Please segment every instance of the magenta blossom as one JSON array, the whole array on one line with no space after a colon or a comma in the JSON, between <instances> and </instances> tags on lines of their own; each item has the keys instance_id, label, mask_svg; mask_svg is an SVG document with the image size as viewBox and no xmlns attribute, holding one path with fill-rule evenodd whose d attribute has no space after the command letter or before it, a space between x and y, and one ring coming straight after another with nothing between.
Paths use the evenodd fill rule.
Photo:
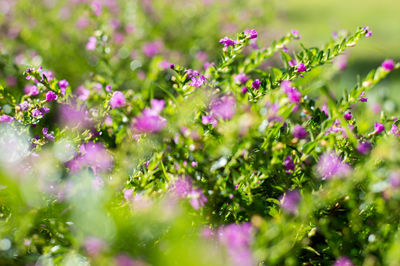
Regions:
<instances>
[{"instance_id":1,"label":"magenta blossom","mask_svg":"<svg viewBox=\"0 0 400 266\"><path fill-rule=\"evenodd\" d=\"M375 123L374 127L375 129L374 134L378 134L384 131L385 129L383 124L379 123Z\"/></svg>"},{"instance_id":2,"label":"magenta blossom","mask_svg":"<svg viewBox=\"0 0 400 266\"><path fill-rule=\"evenodd\" d=\"M346 176L350 173L351 169L351 167L347 164L342 161L336 154L332 152L325 153L321 156L317 166L317 171L319 175L323 178L329 179L333 177L342 177Z\"/></svg>"},{"instance_id":3,"label":"magenta blossom","mask_svg":"<svg viewBox=\"0 0 400 266\"><path fill-rule=\"evenodd\" d=\"M234 41L227 37L223 37L225 38L219 40L219 43L224 44L224 47L228 47L230 46L234 47L235 45L235 41Z\"/></svg>"},{"instance_id":4,"label":"magenta blossom","mask_svg":"<svg viewBox=\"0 0 400 266\"><path fill-rule=\"evenodd\" d=\"M253 81L252 86L253 88L257 90L257 88L258 90L261 84L261 81L258 79L257 79Z\"/></svg>"},{"instance_id":5,"label":"magenta blossom","mask_svg":"<svg viewBox=\"0 0 400 266\"><path fill-rule=\"evenodd\" d=\"M353 118L353 114L352 116L351 112L346 112L343 117L345 118L343 119L350 120Z\"/></svg>"},{"instance_id":6,"label":"magenta blossom","mask_svg":"<svg viewBox=\"0 0 400 266\"><path fill-rule=\"evenodd\" d=\"M365 36L368 37L372 36L372 31L369 30L369 26L364 26L366 27L362 27L364 28L362 29L366 31Z\"/></svg>"},{"instance_id":7,"label":"magenta blossom","mask_svg":"<svg viewBox=\"0 0 400 266\"><path fill-rule=\"evenodd\" d=\"M365 155L366 154L370 153L369 152L372 148L372 144L370 142L366 141L364 142L362 142L358 144L357 149L358 152Z\"/></svg>"},{"instance_id":8,"label":"magenta blossom","mask_svg":"<svg viewBox=\"0 0 400 266\"><path fill-rule=\"evenodd\" d=\"M203 193L202 189L192 189L192 190L189 194L190 202L191 206L196 210L197 210L201 207L204 207L205 204L208 200Z\"/></svg>"},{"instance_id":9,"label":"magenta blossom","mask_svg":"<svg viewBox=\"0 0 400 266\"><path fill-rule=\"evenodd\" d=\"M206 125L211 123L212 127L216 127L218 123L218 121L213 117L215 116L209 115L203 115L202 118L202 124Z\"/></svg>"},{"instance_id":10,"label":"magenta blossom","mask_svg":"<svg viewBox=\"0 0 400 266\"><path fill-rule=\"evenodd\" d=\"M78 96L77 98L82 101L86 101L89 98L90 92L91 91L82 86L79 86L77 89L77 96Z\"/></svg>"},{"instance_id":11,"label":"magenta blossom","mask_svg":"<svg viewBox=\"0 0 400 266\"><path fill-rule=\"evenodd\" d=\"M291 191L287 191L284 195L280 197L281 207L288 212L292 214L296 214L298 210L298 205L300 201L301 197L300 192L297 190L293 190Z\"/></svg>"},{"instance_id":12,"label":"magenta blossom","mask_svg":"<svg viewBox=\"0 0 400 266\"><path fill-rule=\"evenodd\" d=\"M153 42L148 42L143 45L142 49L144 54L148 57L152 57L160 53L163 47L163 43L160 41L155 41Z\"/></svg>"},{"instance_id":13,"label":"magenta blossom","mask_svg":"<svg viewBox=\"0 0 400 266\"><path fill-rule=\"evenodd\" d=\"M343 257L345 256L338 258L335 262L333 266L354 266L354 265L351 260L347 257Z\"/></svg>"},{"instance_id":14,"label":"magenta blossom","mask_svg":"<svg viewBox=\"0 0 400 266\"><path fill-rule=\"evenodd\" d=\"M86 45L86 50L95 50L96 48L97 41L96 37L91 36L91 38L90 36Z\"/></svg>"},{"instance_id":15,"label":"magenta blossom","mask_svg":"<svg viewBox=\"0 0 400 266\"><path fill-rule=\"evenodd\" d=\"M252 228L250 223L245 223L241 224L232 224L224 226L219 228L217 233L218 239L226 248L230 258L232 265L237 266L251 266L255 264L250 247L252 240Z\"/></svg>"},{"instance_id":16,"label":"magenta blossom","mask_svg":"<svg viewBox=\"0 0 400 266\"><path fill-rule=\"evenodd\" d=\"M24 93L28 95L35 96L39 94L39 90L37 86L31 85L27 85L26 87L25 85L24 92Z\"/></svg>"},{"instance_id":17,"label":"magenta blossom","mask_svg":"<svg viewBox=\"0 0 400 266\"><path fill-rule=\"evenodd\" d=\"M52 101L57 100L58 96L52 91L48 91L46 94L46 101Z\"/></svg>"},{"instance_id":18,"label":"magenta blossom","mask_svg":"<svg viewBox=\"0 0 400 266\"><path fill-rule=\"evenodd\" d=\"M225 95L220 98L220 99L213 99L210 105L211 107L211 114L217 118L222 119L231 119L235 113L235 102L236 102L235 98L229 95Z\"/></svg>"},{"instance_id":19,"label":"magenta blossom","mask_svg":"<svg viewBox=\"0 0 400 266\"><path fill-rule=\"evenodd\" d=\"M206 77L205 79L204 75L199 76L201 77L193 77L191 78L191 82L188 83L188 85L195 87L201 87L204 83L206 81Z\"/></svg>"},{"instance_id":20,"label":"magenta blossom","mask_svg":"<svg viewBox=\"0 0 400 266\"><path fill-rule=\"evenodd\" d=\"M138 131L144 133L154 133L159 131L165 127L166 127L166 119L159 115L159 113L163 110L165 102L162 100L153 100L151 101L152 109L148 108L144 109L141 115L140 115L134 119L134 128Z\"/></svg>"},{"instance_id":21,"label":"magenta blossom","mask_svg":"<svg viewBox=\"0 0 400 266\"><path fill-rule=\"evenodd\" d=\"M242 73L238 73L240 74L237 74L234 78L235 83L242 84L246 83L249 79L249 78L246 74Z\"/></svg>"},{"instance_id":22,"label":"magenta blossom","mask_svg":"<svg viewBox=\"0 0 400 266\"><path fill-rule=\"evenodd\" d=\"M84 244L85 249L88 254L89 255L94 257L95 256L99 255L102 250L103 249L104 249L106 245L105 244L101 239L94 237L89 237L85 239Z\"/></svg>"},{"instance_id":23,"label":"magenta blossom","mask_svg":"<svg viewBox=\"0 0 400 266\"><path fill-rule=\"evenodd\" d=\"M249 36L249 39L256 39L258 36L258 34L256 30L254 29L246 29L244 32L245 35Z\"/></svg>"},{"instance_id":24,"label":"magenta blossom","mask_svg":"<svg viewBox=\"0 0 400 266\"><path fill-rule=\"evenodd\" d=\"M58 86L59 86L61 91L64 96L65 94L66 89L69 85L69 82L66 80L62 80L58 82Z\"/></svg>"},{"instance_id":25,"label":"magenta blossom","mask_svg":"<svg viewBox=\"0 0 400 266\"><path fill-rule=\"evenodd\" d=\"M389 60L385 60L382 64L383 69L386 71L392 71L394 69L395 65L393 59L387 59Z\"/></svg>"},{"instance_id":26,"label":"magenta blossom","mask_svg":"<svg viewBox=\"0 0 400 266\"><path fill-rule=\"evenodd\" d=\"M9 123L15 120L16 119L8 115L3 114L5 115L1 115L0 118L0 122L5 123Z\"/></svg>"},{"instance_id":27,"label":"magenta blossom","mask_svg":"<svg viewBox=\"0 0 400 266\"><path fill-rule=\"evenodd\" d=\"M113 108L119 108L125 106L126 102L125 98L123 93L119 91L115 91L112 96L109 103L112 109Z\"/></svg>"},{"instance_id":28,"label":"magenta blossom","mask_svg":"<svg viewBox=\"0 0 400 266\"><path fill-rule=\"evenodd\" d=\"M284 161L284 165L285 169L289 170L293 170L295 169L295 165L291 156L287 156Z\"/></svg>"},{"instance_id":29,"label":"magenta blossom","mask_svg":"<svg viewBox=\"0 0 400 266\"><path fill-rule=\"evenodd\" d=\"M363 102L367 102L368 100L369 99L364 97L365 93L365 91L363 91L360 95L360 101Z\"/></svg>"},{"instance_id":30,"label":"magenta blossom","mask_svg":"<svg viewBox=\"0 0 400 266\"><path fill-rule=\"evenodd\" d=\"M300 125L295 125L293 129L293 136L296 138L302 139L307 137L307 131Z\"/></svg>"},{"instance_id":31,"label":"magenta blossom","mask_svg":"<svg viewBox=\"0 0 400 266\"><path fill-rule=\"evenodd\" d=\"M301 63L297 65L297 72L302 73L302 72L306 72L307 70L307 68L304 63Z\"/></svg>"}]
</instances>

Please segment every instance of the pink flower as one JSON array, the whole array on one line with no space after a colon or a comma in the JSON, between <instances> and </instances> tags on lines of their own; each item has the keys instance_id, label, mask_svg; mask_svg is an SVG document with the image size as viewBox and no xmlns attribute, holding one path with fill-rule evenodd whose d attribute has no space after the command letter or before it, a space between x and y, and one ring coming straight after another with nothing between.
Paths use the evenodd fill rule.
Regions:
<instances>
[{"instance_id":1,"label":"pink flower","mask_svg":"<svg viewBox=\"0 0 400 266\"><path fill-rule=\"evenodd\" d=\"M115 91L113 95L110 100L109 105L110 103L111 108L119 108L125 106L126 102L125 98L123 93L119 91Z\"/></svg>"},{"instance_id":2,"label":"pink flower","mask_svg":"<svg viewBox=\"0 0 400 266\"><path fill-rule=\"evenodd\" d=\"M253 88L257 90L257 88L258 90L261 84L261 81L258 79L257 79L253 81L252 86Z\"/></svg>"},{"instance_id":3,"label":"pink flower","mask_svg":"<svg viewBox=\"0 0 400 266\"><path fill-rule=\"evenodd\" d=\"M307 70L307 68L304 63L301 63L297 65L297 72L302 73L302 72L306 72Z\"/></svg>"},{"instance_id":4,"label":"pink flower","mask_svg":"<svg viewBox=\"0 0 400 266\"><path fill-rule=\"evenodd\" d=\"M353 114L352 116L351 112L346 112L343 117L345 118L343 119L350 120L353 118Z\"/></svg>"},{"instance_id":5,"label":"pink flower","mask_svg":"<svg viewBox=\"0 0 400 266\"><path fill-rule=\"evenodd\" d=\"M24 92L25 94L29 95L34 96L39 94L39 90L38 90L37 86L31 85L27 85L26 87L25 85Z\"/></svg>"},{"instance_id":6,"label":"pink flower","mask_svg":"<svg viewBox=\"0 0 400 266\"><path fill-rule=\"evenodd\" d=\"M220 98L221 99L216 99L212 100L211 104L211 114L217 118L224 119L231 119L235 113L235 103L236 101L234 97L225 95Z\"/></svg>"},{"instance_id":7,"label":"pink flower","mask_svg":"<svg viewBox=\"0 0 400 266\"><path fill-rule=\"evenodd\" d=\"M89 39L86 45L86 50L95 50L96 48L97 41L96 37L91 36L90 38L89 36Z\"/></svg>"},{"instance_id":8,"label":"pink flower","mask_svg":"<svg viewBox=\"0 0 400 266\"><path fill-rule=\"evenodd\" d=\"M230 46L234 47L235 45L235 41L234 41L231 39L227 37L225 37L221 39L220 38L219 43L224 44L224 47L228 47Z\"/></svg>"},{"instance_id":9,"label":"pink flower","mask_svg":"<svg viewBox=\"0 0 400 266\"><path fill-rule=\"evenodd\" d=\"M395 65L393 59L387 59L389 60L385 60L382 64L383 69L386 71L392 71L394 69Z\"/></svg>"},{"instance_id":10,"label":"pink flower","mask_svg":"<svg viewBox=\"0 0 400 266\"><path fill-rule=\"evenodd\" d=\"M82 86L79 86L77 89L77 93L78 99L82 101L86 101L88 98L90 94L90 90L89 90Z\"/></svg>"},{"instance_id":11,"label":"pink flower","mask_svg":"<svg viewBox=\"0 0 400 266\"><path fill-rule=\"evenodd\" d=\"M365 91L363 91L360 95L360 102L367 102L368 100L368 98L362 97L365 95Z\"/></svg>"},{"instance_id":12,"label":"pink flower","mask_svg":"<svg viewBox=\"0 0 400 266\"><path fill-rule=\"evenodd\" d=\"M342 257L338 258L335 262L333 266L354 266L354 265L351 260L347 257Z\"/></svg>"},{"instance_id":13,"label":"pink flower","mask_svg":"<svg viewBox=\"0 0 400 266\"><path fill-rule=\"evenodd\" d=\"M102 12L102 5L101 3L97 1L93 1L91 4L92 9L94 13L96 16L100 16Z\"/></svg>"},{"instance_id":14,"label":"pink flower","mask_svg":"<svg viewBox=\"0 0 400 266\"><path fill-rule=\"evenodd\" d=\"M63 95L65 95L66 89L69 85L69 82L66 80L62 80L58 82L58 85Z\"/></svg>"},{"instance_id":15,"label":"pink flower","mask_svg":"<svg viewBox=\"0 0 400 266\"><path fill-rule=\"evenodd\" d=\"M204 207L205 203L208 201L204 194L203 195L202 189L192 189L188 196L190 197L190 203L192 207L196 210L198 210L200 207Z\"/></svg>"},{"instance_id":16,"label":"pink flower","mask_svg":"<svg viewBox=\"0 0 400 266\"><path fill-rule=\"evenodd\" d=\"M258 34L256 30L254 29L247 29L243 32L248 36L249 36L250 39L256 39L258 36Z\"/></svg>"},{"instance_id":17,"label":"pink flower","mask_svg":"<svg viewBox=\"0 0 400 266\"><path fill-rule=\"evenodd\" d=\"M298 209L298 203L300 202L301 196L299 191L297 190L291 190L293 191L288 191L284 193L284 195L280 197L281 207L287 211L288 212L293 214L297 213Z\"/></svg>"},{"instance_id":18,"label":"pink flower","mask_svg":"<svg viewBox=\"0 0 400 266\"><path fill-rule=\"evenodd\" d=\"M296 138L302 139L307 137L307 132L303 127L299 125L295 125L293 129L293 136Z\"/></svg>"},{"instance_id":19,"label":"pink flower","mask_svg":"<svg viewBox=\"0 0 400 266\"><path fill-rule=\"evenodd\" d=\"M216 127L218 123L218 121L211 115L203 115L202 118L202 124L206 125L211 123L212 127Z\"/></svg>"},{"instance_id":20,"label":"pink flower","mask_svg":"<svg viewBox=\"0 0 400 266\"><path fill-rule=\"evenodd\" d=\"M97 256L105 246L105 244L101 239L94 237L89 237L85 239L84 244L85 249L87 253L91 256Z\"/></svg>"},{"instance_id":21,"label":"pink flower","mask_svg":"<svg viewBox=\"0 0 400 266\"><path fill-rule=\"evenodd\" d=\"M201 75L200 77L192 77L191 82L188 83L188 85L195 87L201 87L205 81L207 79L203 76L205 75Z\"/></svg>"},{"instance_id":22,"label":"pink flower","mask_svg":"<svg viewBox=\"0 0 400 266\"><path fill-rule=\"evenodd\" d=\"M378 134L384 131L385 129L383 124L379 123L375 123L374 127L375 129L374 134Z\"/></svg>"},{"instance_id":23,"label":"pink flower","mask_svg":"<svg viewBox=\"0 0 400 266\"><path fill-rule=\"evenodd\" d=\"M321 156L317 166L317 171L319 175L323 178L325 178L329 179L336 176L337 177L343 177L349 174L351 170L351 167L347 164L342 161L335 153L330 152L331 153L325 153Z\"/></svg>"},{"instance_id":24,"label":"pink flower","mask_svg":"<svg viewBox=\"0 0 400 266\"><path fill-rule=\"evenodd\" d=\"M144 133L155 133L161 130L166 127L166 119L159 115L159 113L149 108L147 108L143 110L142 114L135 118L134 121L134 128L138 131Z\"/></svg>"},{"instance_id":25,"label":"pink flower","mask_svg":"<svg viewBox=\"0 0 400 266\"><path fill-rule=\"evenodd\" d=\"M0 118L0 122L5 123L9 123L15 120L16 119L8 115L1 115Z\"/></svg>"},{"instance_id":26,"label":"pink flower","mask_svg":"<svg viewBox=\"0 0 400 266\"><path fill-rule=\"evenodd\" d=\"M142 49L144 54L148 57L152 57L159 53L163 47L163 43L160 41L156 41L154 42L148 42L143 45Z\"/></svg>"},{"instance_id":27,"label":"pink flower","mask_svg":"<svg viewBox=\"0 0 400 266\"><path fill-rule=\"evenodd\" d=\"M246 74L242 73L238 73L240 74L237 74L234 78L235 83L242 84L246 83L249 79L249 78Z\"/></svg>"},{"instance_id":28,"label":"pink flower","mask_svg":"<svg viewBox=\"0 0 400 266\"><path fill-rule=\"evenodd\" d=\"M52 91L48 91L46 94L46 101L52 101L57 100L58 96Z\"/></svg>"}]
</instances>

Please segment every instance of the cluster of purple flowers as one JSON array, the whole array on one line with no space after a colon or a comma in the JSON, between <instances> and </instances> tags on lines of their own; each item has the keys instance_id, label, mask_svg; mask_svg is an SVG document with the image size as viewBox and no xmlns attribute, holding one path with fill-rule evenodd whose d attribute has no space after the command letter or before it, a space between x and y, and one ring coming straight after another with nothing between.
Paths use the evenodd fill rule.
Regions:
<instances>
[{"instance_id":1,"label":"cluster of purple flowers","mask_svg":"<svg viewBox=\"0 0 400 266\"><path fill-rule=\"evenodd\" d=\"M153 133L157 132L166 127L166 119L159 115L163 109L165 105L165 101L163 100L151 99L151 108L145 108L141 114L141 115L137 116L134 120L133 126L135 130L141 133Z\"/></svg>"},{"instance_id":2,"label":"cluster of purple flowers","mask_svg":"<svg viewBox=\"0 0 400 266\"><path fill-rule=\"evenodd\" d=\"M200 207L204 207L205 204L208 200L203 193L202 189L198 188L197 189L193 187L192 182L189 178L185 177L186 178L180 178L175 181L175 183L173 187L173 191L178 197L183 198L189 198L189 201L192 207L196 210L200 209Z\"/></svg>"},{"instance_id":3,"label":"cluster of purple flowers","mask_svg":"<svg viewBox=\"0 0 400 266\"><path fill-rule=\"evenodd\" d=\"M291 86L291 82L287 80L283 80L281 84L281 88L282 88L284 93L287 94L288 97L290 102L293 103L300 103L302 95L301 94L297 89Z\"/></svg>"}]
</instances>

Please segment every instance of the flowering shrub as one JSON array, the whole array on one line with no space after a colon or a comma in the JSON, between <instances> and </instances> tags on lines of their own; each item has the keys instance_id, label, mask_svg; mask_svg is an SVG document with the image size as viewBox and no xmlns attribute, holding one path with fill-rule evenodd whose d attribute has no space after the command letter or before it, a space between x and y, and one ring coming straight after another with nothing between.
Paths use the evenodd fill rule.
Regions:
<instances>
[{"instance_id":1,"label":"flowering shrub","mask_svg":"<svg viewBox=\"0 0 400 266\"><path fill-rule=\"evenodd\" d=\"M294 45L302 36L293 30L266 48L258 47L257 40L262 35L254 29L245 29L235 37L223 36L207 48L221 51L221 59L201 65L206 54L200 54L188 67L164 53L167 48L161 40L141 41L146 67L138 72L141 62L133 60L128 71L120 68L127 63L115 56L122 53L126 36L119 31L133 32L132 25L120 25L121 21L111 20L114 41L111 45L106 32L101 30L102 16L118 14L120 6L110 1L70 1L74 7L85 9L89 16L80 18L77 23L84 28L92 22L100 27L82 46L93 62L90 75L64 76L34 64L14 76L15 84L2 82L0 89L0 238L0 260L2 264L73 265L253 265L261 263L272 265L397 265L400 261L398 250L400 236L398 232L400 195L399 145L400 126L395 114L383 112L363 122L363 114L368 108L369 91L380 81L400 67L393 59L386 60L339 97L332 86L334 77L345 68L335 64L342 53L373 33L368 27L361 27L351 34L344 32L321 48ZM159 19L150 1L141 1L145 11L155 20ZM7 69L21 69L21 64L7 61L6 55L1 59ZM74 71L67 68L65 72L73 75Z\"/></svg>"}]
</instances>

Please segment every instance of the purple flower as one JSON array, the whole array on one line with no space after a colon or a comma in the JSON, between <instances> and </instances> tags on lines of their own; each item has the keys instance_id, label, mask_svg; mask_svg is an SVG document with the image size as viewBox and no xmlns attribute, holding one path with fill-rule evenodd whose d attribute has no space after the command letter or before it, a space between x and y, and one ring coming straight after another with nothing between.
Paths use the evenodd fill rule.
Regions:
<instances>
[{"instance_id":1,"label":"purple flower","mask_svg":"<svg viewBox=\"0 0 400 266\"><path fill-rule=\"evenodd\" d=\"M203 193L202 189L192 189L188 196L190 199L190 203L192 207L196 210L197 210L201 207L204 207L205 204L208 200Z\"/></svg>"},{"instance_id":2,"label":"purple flower","mask_svg":"<svg viewBox=\"0 0 400 266\"><path fill-rule=\"evenodd\" d=\"M29 103L26 101L25 101L21 103L20 106L21 110L26 111L29 107Z\"/></svg>"},{"instance_id":3,"label":"purple flower","mask_svg":"<svg viewBox=\"0 0 400 266\"><path fill-rule=\"evenodd\" d=\"M231 96L227 95L223 96L219 99L214 99L211 103L211 114L216 117L222 119L231 119L235 113L235 102L236 102L235 98Z\"/></svg>"},{"instance_id":4,"label":"purple flower","mask_svg":"<svg viewBox=\"0 0 400 266\"><path fill-rule=\"evenodd\" d=\"M329 117L328 109L326 104L325 104L321 107L321 111L328 117Z\"/></svg>"},{"instance_id":5,"label":"purple flower","mask_svg":"<svg viewBox=\"0 0 400 266\"><path fill-rule=\"evenodd\" d=\"M392 127L390 131L388 131L392 134L396 136L400 136L400 131L398 127L397 128L396 124L392 124Z\"/></svg>"},{"instance_id":6,"label":"purple flower","mask_svg":"<svg viewBox=\"0 0 400 266\"><path fill-rule=\"evenodd\" d=\"M219 228L217 233L218 239L226 248L228 252L232 265L239 266L250 266L254 265L254 261L252 255L250 247L252 240L252 226L248 223L241 224L232 224L224 226Z\"/></svg>"},{"instance_id":7,"label":"purple flower","mask_svg":"<svg viewBox=\"0 0 400 266\"><path fill-rule=\"evenodd\" d=\"M143 45L142 49L144 54L148 57L152 57L161 52L161 51L163 47L163 43L160 41L156 41L152 42L148 42Z\"/></svg>"},{"instance_id":8,"label":"purple flower","mask_svg":"<svg viewBox=\"0 0 400 266\"><path fill-rule=\"evenodd\" d=\"M284 161L284 165L285 169L289 170L293 170L295 169L295 165L293 161L291 156L287 156Z\"/></svg>"},{"instance_id":9,"label":"purple flower","mask_svg":"<svg viewBox=\"0 0 400 266\"><path fill-rule=\"evenodd\" d=\"M300 202L301 196L299 191L297 190L293 190L291 191L287 191L284 195L280 197L281 207L291 214L296 214L298 209L298 203Z\"/></svg>"},{"instance_id":10,"label":"purple flower","mask_svg":"<svg viewBox=\"0 0 400 266\"><path fill-rule=\"evenodd\" d=\"M90 92L91 91L82 86L79 86L77 89L77 93L78 99L82 101L86 101L89 98Z\"/></svg>"},{"instance_id":11,"label":"purple flower","mask_svg":"<svg viewBox=\"0 0 400 266\"><path fill-rule=\"evenodd\" d=\"M372 144L370 142L366 141L364 142L362 142L358 144L357 149L358 152L365 155L366 154L368 154L372 147Z\"/></svg>"},{"instance_id":12,"label":"purple flower","mask_svg":"<svg viewBox=\"0 0 400 266\"><path fill-rule=\"evenodd\" d=\"M338 258L335 262L333 266L354 266L354 265L351 260L347 257L343 257L345 256Z\"/></svg>"},{"instance_id":13,"label":"purple flower","mask_svg":"<svg viewBox=\"0 0 400 266\"><path fill-rule=\"evenodd\" d=\"M346 112L343 117L345 118L343 119L350 120L353 118L353 114L352 116L351 112Z\"/></svg>"},{"instance_id":14,"label":"purple flower","mask_svg":"<svg viewBox=\"0 0 400 266\"><path fill-rule=\"evenodd\" d=\"M188 78L191 79L194 77L198 77L200 74L197 70L189 69L185 70L184 73L186 73Z\"/></svg>"},{"instance_id":15,"label":"purple flower","mask_svg":"<svg viewBox=\"0 0 400 266\"><path fill-rule=\"evenodd\" d=\"M96 48L97 41L96 37L91 36L91 38L90 36L86 45L86 50L95 50Z\"/></svg>"},{"instance_id":16,"label":"purple flower","mask_svg":"<svg viewBox=\"0 0 400 266\"><path fill-rule=\"evenodd\" d=\"M365 91L363 91L360 95L360 101L363 102L367 102L368 100L368 98L362 97L365 95Z\"/></svg>"},{"instance_id":17,"label":"purple flower","mask_svg":"<svg viewBox=\"0 0 400 266\"><path fill-rule=\"evenodd\" d=\"M203 76L205 75L201 75L200 77L192 77L191 82L188 83L188 85L195 87L201 87L205 81L207 79Z\"/></svg>"},{"instance_id":18,"label":"purple flower","mask_svg":"<svg viewBox=\"0 0 400 266\"><path fill-rule=\"evenodd\" d=\"M203 115L202 118L202 124L206 125L211 123L212 127L216 127L218 122L214 117L215 116L209 115Z\"/></svg>"},{"instance_id":19,"label":"purple flower","mask_svg":"<svg viewBox=\"0 0 400 266\"><path fill-rule=\"evenodd\" d=\"M46 94L46 101L52 101L57 100L58 96L52 91L48 91Z\"/></svg>"},{"instance_id":20,"label":"purple flower","mask_svg":"<svg viewBox=\"0 0 400 266\"><path fill-rule=\"evenodd\" d=\"M112 109L113 108L119 108L125 106L126 102L125 98L123 93L119 91L115 91L112 96L109 103Z\"/></svg>"},{"instance_id":21,"label":"purple flower","mask_svg":"<svg viewBox=\"0 0 400 266\"><path fill-rule=\"evenodd\" d=\"M253 81L252 86L253 88L257 90L257 88L258 90L261 84L261 81L258 79L257 79Z\"/></svg>"},{"instance_id":22,"label":"purple flower","mask_svg":"<svg viewBox=\"0 0 400 266\"><path fill-rule=\"evenodd\" d=\"M258 34L256 30L254 29L247 29L244 31L245 35L249 36L250 39L256 39L258 36Z\"/></svg>"},{"instance_id":23,"label":"purple flower","mask_svg":"<svg viewBox=\"0 0 400 266\"><path fill-rule=\"evenodd\" d=\"M400 173L396 171L395 171L391 173L390 173L389 177L389 181L392 187L394 188L398 188L400 185Z\"/></svg>"},{"instance_id":24,"label":"purple flower","mask_svg":"<svg viewBox=\"0 0 400 266\"><path fill-rule=\"evenodd\" d=\"M154 133L159 131L165 127L166 127L166 119L160 116L158 110L150 109L151 108L147 108L143 110L142 114L135 118L134 121L134 128L138 131L144 133Z\"/></svg>"},{"instance_id":25,"label":"purple flower","mask_svg":"<svg viewBox=\"0 0 400 266\"><path fill-rule=\"evenodd\" d=\"M378 134L383 131L385 130L384 125L380 123L375 123L374 127L375 129L374 134Z\"/></svg>"},{"instance_id":26,"label":"purple flower","mask_svg":"<svg viewBox=\"0 0 400 266\"><path fill-rule=\"evenodd\" d=\"M50 140L50 141L54 141L55 139L53 135L48 133L48 129L47 128L43 128L42 131L42 132L45 137L46 138Z\"/></svg>"},{"instance_id":27,"label":"purple flower","mask_svg":"<svg viewBox=\"0 0 400 266\"><path fill-rule=\"evenodd\" d=\"M94 1L91 3L91 7L93 11L96 16L100 16L102 12L102 5L101 3L97 1Z\"/></svg>"},{"instance_id":28,"label":"purple flower","mask_svg":"<svg viewBox=\"0 0 400 266\"><path fill-rule=\"evenodd\" d=\"M0 118L0 122L5 123L9 123L15 120L16 119L8 115L3 114L5 115L1 115Z\"/></svg>"},{"instance_id":29,"label":"purple flower","mask_svg":"<svg viewBox=\"0 0 400 266\"><path fill-rule=\"evenodd\" d=\"M181 198L187 197L192 190L192 183L190 179L186 177L184 178L180 178L176 180L174 185L173 186L173 190L176 195Z\"/></svg>"},{"instance_id":30,"label":"purple flower","mask_svg":"<svg viewBox=\"0 0 400 266\"><path fill-rule=\"evenodd\" d=\"M235 41L234 41L227 37L223 37L225 38L219 40L219 43L224 44L224 47L228 47L230 46L234 47L235 45Z\"/></svg>"},{"instance_id":31,"label":"purple flower","mask_svg":"<svg viewBox=\"0 0 400 266\"><path fill-rule=\"evenodd\" d=\"M393 59L387 59L389 60L385 60L382 64L383 69L386 71L392 71L394 69L395 65Z\"/></svg>"},{"instance_id":32,"label":"purple flower","mask_svg":"<svg viewBox=\"0 0 400 266\"><path fill-rule=\"evenodd\" d=\"M302 72L306 72L307 70L307 68L304 63L301 63L297 65L297 72L302 73Z\"/></svg>"},{"instance_id":33,"label":"purple flower","mask_svg":"<svg viewBox=\"0 0 400 266\"><path fill-rule=\"evenodd\" d=\"M301 94L297 89L293 88L289 89L291 90L288 90L287 94L290 102L293 103L300 103L302 95Z\"/></svg>"},{"instance_id":34,"label":"purple flower","mask_svg":"<svg viewBox=\"0 0 400 266\"><path fill-rule=\"evenodd\" d=\"M288 65L291 67L295 67L297 65L297 61L294 59L288 61Z\"/></svg>"},{"instance_id":35,"label":"purple flower","mask_svg":"<svg viewBox=\"0 0 400 266\"><path fill-rule=\"evenodd\" d=\"M291 82L288 80L283 80L281 83L281 88L283 89L284 93L287 93L294 88L291 86Z\"/></svg>"},{"instance_id":36,"label":"purple flower","mask_svg":"<svg viewBox=\"0 0 400 266\"><path fill-rule=\"evenodd\" d=\"M319 175L323 178L325 178L329 179L335 176L338 177L343 177L349 174L351 170L351 167L347 164L342 161L335 153L331 152L326 152L328 153L325 153L321 156L317 166L317 171Z\"/></svg>"},{"instance_id":37,"label":"purple flower","mask_svg":"<svg viewBox=\"0 0 400 266\"><path fill-rule=\"evenodd\" d=\"M109 170L112 165L112 158L105 148L103 144L90 142L81 145L79 151L80 149L80 155L75 158L67 163L67 167L72 171L76 171L81 169L82 167L87 166L91 167L95 173L95 174L100 171L104 171Z\"/></svg>"},{"instance_id":38,"label":"purple flower","mask_svg":"<svg viewBox=\"0 0 400 266\"><path fill-rule=\"evenodd\" d=\"M65 94L66 89L69 85L69 82L66 80L62 80L58 82L58 86L59 86L61 91L64 96Z\"/></svg>"},{"instance_id":39,"label":"purple flower","mask_svg":"<svg viewBox=\"0 0 400 266\"><path fill-rule=\"evenodd\" d=\"M293 129L293 136L296 138L302 139L307 137L307 131L300 125L295 125Z\"/></svg>"},{"instance_id":40,"label":"purple flower","mask_svg":"<svg viewBox=\"0 0 400 266\"><path fill-rule=\"evenodd\" d=\"M163 110L165 105L165 101L163 100L153 99L150 101L151 107L152 105L152 110L158 113L159 113Z\"/></svg>"},{"instance_id":41,"label":"purple flower","mask_svg":"<svg viewBox=\"0 0 400 266\"><path fill-rule=\"evenodd\" d=\"M234 78L235 83L242 84L246 83L249 79L249 78L246 74L242 73L238 73L240 74L237 74Z\"/></svg>"},{"instance_id":42,"label":"purple flower","mask_svg":"<svg viewBox=\"0 0 400 266\"><path fill-rule=\"evenodd\" d=\"M299 39L302 37L298 34L300 33L296 30L291 30L291 34L296 38L294 39Z\"/></svg>"},{"instance_id":43,"label":"purple flower","mask_svg":"<svg viewBox=\"0 0 400 266\"><path fill-rule=\"evenodd\" d=\"M124 198L127 200L131 200L133 197L133 189L127 189L125 190L124 191Z\"/></svg>"},{"instance_id":44,"label":"purple flower","mask_svg":"<svg viewBox=\"0 0 400 266\"><path fill-rule=\"evenodd\" d=\"M369 26L364 26L366 27L362 27L364 28L362 29L366 31L365 36L368 37L372 36L372 31L369 30Z\"/></svg>"},{"instance_id":45,"label":"purple flower","mask_svg":"<svg viewBox=\"0 0 400 266\"><path fill-rule=\"evenodd\" d=\"M34 109L33 111L32 109L32 116L35 117L42 116L42 111L41 113L38 109Z\"/></svg>"},{"instance_id":46,"label":"purple flower","mask_svg":"<svg viewBox=\"0 0 400 266\"><path fill-rule=\"evenodd\" d=\"M100 254L101 250L105 247L105 243L100 239L95 237L89 237L85 239L84 244L85 249L87 253L91 256L95 256L99 254Z\"/></svg>"},{"instance_id":47,"label":"purple flower","mask_svg":"<svg viewBox=\"0 0 400 266\"><path fill-rule=\"evenodd\" d=\"M24 93L28 95L35 96L39 94L39 90L37 86L31 85L27 85L24 89Z\"/></svg>"}]
</instances>

